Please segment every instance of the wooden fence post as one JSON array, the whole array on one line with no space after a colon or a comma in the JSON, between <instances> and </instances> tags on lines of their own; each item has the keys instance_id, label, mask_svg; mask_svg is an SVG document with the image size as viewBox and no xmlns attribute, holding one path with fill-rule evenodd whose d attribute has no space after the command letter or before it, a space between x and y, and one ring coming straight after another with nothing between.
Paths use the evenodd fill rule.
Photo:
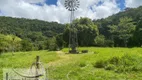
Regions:
<instances>
[{"instance_id":1,"label":"wooden fence post","mask_svg":"<svg viewBox=\"0 0 142 80\"><path fill-rule=\"evenodd\" d=\"M36 58L36 75L39 75L38 71L39 67L39 61L40 57L38 55ZM38 77L34 80L39 80L39 77Z\"/></svg>"},{"instance_id":2,"label":"wooden fence post","mask_svg":"<svg viewBox=\"0 0 142 80\"><path fill-rule=\"evenodd\" d=\"M6 73L6 80L8 80L8 73Z\"/></svg>"}]
</instances>

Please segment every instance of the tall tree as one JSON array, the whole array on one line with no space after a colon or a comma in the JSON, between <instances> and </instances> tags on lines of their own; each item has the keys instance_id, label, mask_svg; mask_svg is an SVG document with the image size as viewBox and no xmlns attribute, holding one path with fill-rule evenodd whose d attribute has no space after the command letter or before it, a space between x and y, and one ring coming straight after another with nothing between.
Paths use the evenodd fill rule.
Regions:
<instances>
[{"instance_id":1,"label":"tall tree","mask_svg":"<svg viewBox=\"0 0 142 80\"><path fill-rule=\"evenodd\" d=\"M20 50L21 46L21 38L18 37L13 35L6 35L0 34L0 52L7 51L16 51Z\"/></svg>"},{"instance_id":2,"label":"tall tree","mask_svg":"<svg viewBox=\"0 0 142 80\"><path fill-rule=\"evenodd\" d=\"M99 33L98 28L92 21L91 19L87 18L79 18L81 19L77 19L73 21L73 25L74 25L77 31L78 41L79 46L93 46L95 44L94 41L95 38L98 34ZM69 36L69 32L72 30L69 28L69 25L66 26L68 27L64 30L66 30L63 35L67 37L63 39L68 42L69 40L68 39L70 38L66 38Z\"/></svg>"},{"instance_id":3,"label":"tall tree","mask_svg":"<svg viewBox=\"0 0 142 80\"><path fill-rule=\"evenodd\" d=\"M132 37L136 27L132 21L132 18L125 17L121 17L123 18L120 18L119 23L118 25L113 25L109 26L111 25L107 26L111 29L109 30L111 34L112 32L112 36L115 38L117 38L123 41L124 46L127 47L128 39L130 39Z\"/></svg>"},{"instance_id":4,"label":"tall tree","mask_svg":"<svg viewBox=\"0 0 142 80\"><path fill-rule=\"evenodd\" d=\"M142 46L142 19L140 19L136 28L134 36L134 41L139 47Z\"/></svg>"}]
</instances>

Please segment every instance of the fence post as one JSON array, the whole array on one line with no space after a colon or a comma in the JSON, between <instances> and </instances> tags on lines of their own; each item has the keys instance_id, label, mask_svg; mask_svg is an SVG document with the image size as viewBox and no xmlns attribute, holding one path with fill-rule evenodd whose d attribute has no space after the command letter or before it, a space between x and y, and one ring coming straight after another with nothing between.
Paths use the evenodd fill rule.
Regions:
<instances>
[{"instance_id":1,"label":"fence post","mask_svg":"<svg viewBox=\"0 0 142 80\"><path fill-rule=\"evenodd\" d=\"M39 75L38 71L39 67L39 61L40 57L38 55L36 58L36 75ZM35 80L39 80L38 76Z\"/></svg>"},{"instance_id":2,"label":"fence post","mask_svg":"<svg viewBox=\"0 0 142 80\"><path fill-rule=\"evenodd\" d=\"M6 73L6 80L8 80L8 73Z\"/></svg>"}]
</instances>

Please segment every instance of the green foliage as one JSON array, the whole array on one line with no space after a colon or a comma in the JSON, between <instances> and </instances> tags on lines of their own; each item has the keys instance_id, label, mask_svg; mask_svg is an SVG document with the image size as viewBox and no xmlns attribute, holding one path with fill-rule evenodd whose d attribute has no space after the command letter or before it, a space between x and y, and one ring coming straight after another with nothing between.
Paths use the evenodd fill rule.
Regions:
<instances>
[{"instance_id":1,"label":"green foliage","mask_svg":"<svg viewBox=\"0 0 142 80\"><path fill-rule=\"evenodd\" d=\"M127 9L123 11L108 17L108 18L96 20L94 20L94 23L97 24L97 25L99 29L100 34L104 35L107 41L108 40L112 40L110 41L114 42L114 46L118 47L122 47L127 46L132 47L136 46L140 47L142 45L141 36L141 31L140 27L142 26L141 21L142 17L141 12L142 14L142 6L141 6L137 8L127 8ZM111 25L111 29L110 27Z\"/></svg>"},{"instance_id":2,"label":"green foliage","mask_svg":"<svg viewBox=\"0 0 142 80\"><path fill-rule=\"evenodd\" d=\"M99 68L104 68L106 66L106 62L104 60L100 60L96 62L94 63L96 64L93 64L94 67Z\"/></svg>"},{"instance_id":3,"label":"green foliage","mask_svg":"<svg viewBox=\"0 0 142 80\"><path fill-rule=\"evenodd\" d=\"M134 39L133 43L137 44L137 46L141 47L142 45L142 35L141 37L142 33L142 19L140 19L137 26L136 27L135 34L134 32L133 41Z\"/></svg>"},{"instance_id":4,"label":"green foliage","mask_svg":"<svg viewBox=\"0 0 142 80\"><path fill-rule=\"evenodd\" d=\"M118 25L107 26L111 29L109 30L112 35L113 40L114 39L117 39L122 40L124 45L123 46L127 47L128 39L130 39L133 35L135 30L135 26L133 22L132 23L132 19L127 17L122 17L124 18L120 18L120 21Z\"/></svg>"},{"instance_id":5,"label":"green foliage","mask_svg":"<svg viewBox=\"0 0 142 80\"><path fill-rule=\"evenodd\" d=\"M114 47L114 41L107 39L109 40L105 40L105 46L112 47Z\"/></svg>"},{"instance_id":6,"label":"green foliage","mask_svg":"<svg viewBox=\"0 0 142 80\"><path fill-rule=\"evenodd\" d=\"M49 51L53 51L57 50L58 46L57 47L57 42L55 37L48 39L47 43L47 47Z\"/></svg>"},{"instance_id":7,"label":"green foliage","mask_svg":"<svg viewBox=\"0 0 142 80\"><path fill-rule=\"evenodd\" d=\"M137 72L142 71L142 67L141 62L142 61L141 57L140 57L136 55L127 55L129 54L122 56L121 58L119 57L113 57L107 60L100 60L96 62L94 67L99 68L103 68L107 70L112 70L116 72L122 73L123 72L129 72L136 71Z\"/></svg>"},{"instance_id":8,"label":"green foliage","mask_svg":"<svg viewBox=\"0 0 142 80\"><path fill-rule=\"evenodd\" d=\"M63 34L60 34L56 36L56 43L59 49L60 49L64 48L65 44L65 41L63 39Z\"/></svg>"},{"instance_id":9,"label":"green foliage","mask_svg":"<svg viewBox=\"0 0 142 80\"><path fill-rule=\"evenodd\" d=\"M10 35L14 35L18 37L23 40L28 40L32 45L32 49L30 50L41 50L48 49L48 46L46 45L48 41L47 40L52 38L55 37L56 37L56 44L59 49L61 49L64 47L68 47L69 41L69 33L72 32L76 32L77 30L78 41L78 45L81 46L91 46L110 47L136 47L134 46L141 47L142 45L142 36L141 38L142 32L142 14L141 16L142 11L142 7L137 7L139 8L128 8L125 10L114 15L110 16L107 18L95 20L92 21L91 19L87 18L82 18L74 20L72 24L75 28L71 28L70 25L71 24L60 24L56 22L49 22L37 20L32 20L21 18L2 17L1 15L0 20L0 34ZM8 45L8 44L4 42L2 43L3 42L0 43L6 46ZM3 49L3 48L1 46L0 51L1 53Z\"/></svg>"},{"instance_id":10,"label":"green foliage","mask_svg":"<svg viewBox=\"0 0 142 80\"><path fill-rule=\"evenodd\" d=\"M79 64L80 67L85 67L86 65L85 61L81 61Z\"/></svg>"},{"instance_id":11,"label":"green foliage","mask_svg":"<svg viewBox=\"0 0 142 80\"><path fill-rule=\"evenodd\" d=\"M63 33L63 39L65 42L65 46L68 47L69 41L69 36L70 30L69 26L71 25L67 24L66 23L66 27Z\"/></svg>"},{"instance_id":12,"label":"green foliage","mask_svg":"<svg viewBox=\"0 0 142 80\"><path fill-rule=\"evenodd\" d=\"M95 46L102 47L114 47L114 41L107 39L109 40L106 39L104 35L98 35L94 40Z\"/></svg>"},{"instance_id":13,"label":"green foliage","mask_svg":"<svg viewBox=\"0 0 142 80\"><path fill-rule=\"evenodd\" d=\"M21 43L20 45L21 42L21 39L19 37L12 35L6 35L0 34L0 52L14 51L19 51L21 47Z\"/></svg>"},{"instance_id":14,"label":"green foliage","mask_svg":"<svg viewBox=\"0 0 142 80\"><path fill-rule=\"evenodd\" d=\"M49 22L37 20L31 20L22 18L18 18L4 17L1 16L0 19L0 34L11 35L11 34L17 36L21 39L22 39L21 45L22 43L22 48L20 50L24 51L35 50L42 50L47 49L47 45L45 45L47 42L47 40L53 37L56 37L58 34L63 33L64 29L64 25L63 24L59 24L55 22ZM1 43L6 46L10 45L9 44L2 41ZM18 47L16 47L17 46L14 42L13 44L15 45L15 50L16 49L18 48L19 51L19 49ZM0 52L1 50L3 48L0 48ZM9 50L4 50L7 51ZM5 49L7 49L6 47Z\"/></svg>"},{"instance_id":15,"label":"green foliage","mask_svg":"<svg viewBox=\"0 0 142 80\"><path fill-rule=\"evenodd\" d=\"M115 68L116 66L112 64L107 64L109 65L106 65L104 69L107 70L115 70Z\"/></svg>"},{"instance_id":16,"label":"green foliage","mask_svg":"<svg viewBox=\"0 0 142 80\"><path fill-rule=\"evenodd\" d=\"M63 35L64 35L64 41L66 41L68 45L69 41L69 34L71 31L75 31L76 30L79 32L77 34L78 38L78 42L79 46L93 46L94 44L94 40L95 38L98 34L99 33L98 28L91 20L92 19L86 18L79 18L81 19L77 19L73 21L73 25L74 25L76 29L74 30L72 30L72 29L69 24L65 25L67 26Z\"/></svg>"},{"instance_id":17,"label":"green foliage","mask_svg":"<svg viewBox=\"0 0 142 80\"><path fill-rule=\"evenodd\" d=\"M112 57L109 61L110 64L118 65L120 61L120 58L118 57Z\"/></svg>"},{"instance_id":18,"label":"green foliage","mask_svg":"<svg viewBox=\"0 0 142 80\"><path fill-rule=\"evenodd\" d=\"M30 41L26 40L22 40L21 43L22 47L21 50L24 51L32 51L33 49L33 45Z\"/></svg>"},{"instance_id":19,"label":"green foliage","mask_svg":"<svg viewBox=\"0 0 142 80\"><path fill-rule=\"evenodd\" d=\"M100 46L105 46L105 36L101 35L99 35L95 38L94 42L95 40L95 45Z\"/></svg>"}]
</instances>

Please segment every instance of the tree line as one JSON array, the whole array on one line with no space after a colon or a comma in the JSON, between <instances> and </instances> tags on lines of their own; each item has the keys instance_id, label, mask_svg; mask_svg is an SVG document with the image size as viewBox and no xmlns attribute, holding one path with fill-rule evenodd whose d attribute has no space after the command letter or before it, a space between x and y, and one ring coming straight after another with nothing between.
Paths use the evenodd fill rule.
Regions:
<instances>
[{"instance_id":1,"label":"tree line","mask_svg":"<svg viewBox=\"0 0 142 80\"><path fill-rule=\"evenodd\" d=\"M75 28L77 32L78 40L78 45L81 46L88 46L107 47L141 47L142 45L142 14L141 16L142 11L142 7L138 7L140 8L129 8L124 11L108 17L108 18L96 20L92 20L88 18L82 18L74 20L72 24ZM54 50L61 49L65 47L68 47L69 41L69 33L72 29L70 28L70 24L60 24L56 22L49 22L37 20L36 19L32 20L21 18L2 17L1 15L0 20L0 52L15 51L22 51L41 50Z\"/></svg>"},{"instance_id":2,"label":"tree line","mask_svg":"<svg viewBox=\"0 0 142 80\"><path fill-rule=\"evenodd\" d=\"M118 47L141 47L142 45L142 35L141 37L142 33L142 6L141 6L137 8L128 8L123 11L120 12L114 15L108 17L108 18L96 20L93 20L94 24L98 24L96 25L98 26L100 35L102 35L106 38L105 39L110 41L114 44L111 46Z\"/></svg>"}]
</instances>

